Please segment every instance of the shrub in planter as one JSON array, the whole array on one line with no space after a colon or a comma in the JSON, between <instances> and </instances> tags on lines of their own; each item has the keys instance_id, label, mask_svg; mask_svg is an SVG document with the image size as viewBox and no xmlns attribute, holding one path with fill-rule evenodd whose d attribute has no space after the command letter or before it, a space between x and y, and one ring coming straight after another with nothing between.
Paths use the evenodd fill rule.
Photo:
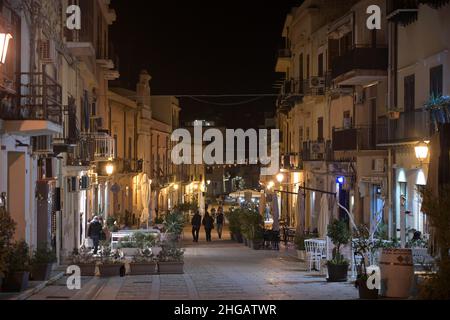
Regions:
<instances>
[{"instance_id":1,"label":"shrub in planter","mask_svg":"<svg viewBox=\"0 0 450 320\"><path fill-rule=\"evenodd\" d=\"M31 262L32 267L31 272L31 276L34 281L47 281L50 277L53 265L57 260L56 254L53 250L48 248L47 244L43 244L34 251L33 256Z\"/></svg>"},{"instance_id":2,"label":"shrub in planter","mask_svg":"<svg viewBox=\"0 0 450 320\"><path fill-rule=\"evenodd\" d=\"M83 246L79 249L74 249L70 258L72 264L77 265L80 269L81 272L81 276L95 276L96 272L96 259L94 258L92 253L86 247Z\"/></svg>"},{"instance_id":3,"label":"shrub in planter","mask_svg":"<svg viewBox=\"0 0 450 320\"><path fill-rule=\"evenodd\" d=\"M1 290L3 281L5 277L8 270L8 261L9 253L11 249L11 240L13 237L15 230L15 223L8 213L4 208L0 208L0 292Z\"/></svg>"},{"instance_id":4,"label":"shrub in planter","mask_svg":"<svg viewBox=\"0 0 450 320\"><path fill-rule=\"evenodd\" d=\"M132 263L130 263L130 275L149 275L157 273L157 262L155 257L150 248L140 249L138 255L135 256Z\"/></svg>"},{"instance_id":5,"label":"shrub in planter","mask_svg":"<svg viewBox=\"0 0 450 320\"><path fill-rule=\"evenodd\" d=\"M121 270L124 266L123 257L118 250L111 250L111 247L107 244L103 244L100 253L101 261L99 265L99 272L101 277L112 277L121 275Z\"/></svg>"},{"instance_id":6,"label":"shrub in planter","mask_svg":"<svg viewBox=\"0 0 450 320\"><path fill-rule=\"evenodd\" d=\"M28 281L30 273L30 264L29 247L25 241L21 241L13 244L9 252L8 259L8 270L4 281L3 286L4 291L11 292L20 292L25 290L28 286Z\"/></svg>"},{"instance_id":7,"label":"shrub in planter","mask_svg":"<svg viewBox=\"0 0 450 320\"><path fill-rule=\"evenodd\" d=\"M184 217L182 213L178 211L173 211L165 215L164 224L165 233L168 234L173 234L178 240L178 237L182 234L185 223L185 221Z\"/></svg>"},{"instance_id":8,"label":"shrub in planter","mask_svg":"<svg viewBox=\"0 0 450 320\"><path fill-rule=\"evenodd\" d=\"M301 260L305 260L306 258L305 245L304 240L305 242L305 236L298 233L297 233L295 237L294 242L297 252L298 259Z\"/></svg>"},{"instance_id":9,"label":"shrub in planter","mask_svg":"<svg viewBox=\"0 0 450 320\"><path fill-rule=\"evenodd\" d=\"M184 273L184 250L179 248L173 244L167 243L162 246L162 250L158 256L158 263L159 273L164 274L180 274Z\"/></svg>"},{"instance_id":10,"label":"shrub in planter","mask_svg":"<svg viewBox=\"0 0 450 320\"><path fill-rule=\"evenodd\" d=\"M328 279L329 282L343 282L347 281L348 275L349 262L345 259L340 250L342 246L346 245L350 242L351 234L348 227L346 222L338 220L334 220L328 227L328 231L327 235L335 246L333 250L333 259L328 261L327 264L329 278Z\"/></svg>"},{"instance_id":11,"label":"shrub in planter","mask_svg":"<svg viewBox=\"0 0 450 320\"><path fill-rule=\"evenodd\" d=\"M229 229L233 239L241 244L243 240L240 227L240 211L235 209L231 209L226 215L227 219L229 223Z\"/></svg>"}]
</instances>

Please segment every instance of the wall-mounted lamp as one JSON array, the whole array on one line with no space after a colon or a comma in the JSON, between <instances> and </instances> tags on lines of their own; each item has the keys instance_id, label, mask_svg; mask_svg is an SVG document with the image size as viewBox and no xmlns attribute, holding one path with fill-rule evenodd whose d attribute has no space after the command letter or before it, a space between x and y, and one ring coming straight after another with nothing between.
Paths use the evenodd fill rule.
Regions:
<instances>
[{"instance_id":1,"label":"wall-mounted lamp","mask_svg":"<svg viewBox=\"0 0 450 320\"><path fill-rule=\"evenodd\" d=\"M0 33L0 64L5 64L8 51L9 43L12 38L13 38L11 34L7 33Z\"/></svg>"}]
</instances>

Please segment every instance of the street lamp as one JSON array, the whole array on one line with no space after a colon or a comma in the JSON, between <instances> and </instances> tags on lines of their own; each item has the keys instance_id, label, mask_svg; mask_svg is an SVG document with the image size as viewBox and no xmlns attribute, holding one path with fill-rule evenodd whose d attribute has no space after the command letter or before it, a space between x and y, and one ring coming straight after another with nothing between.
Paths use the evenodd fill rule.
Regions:
<instances>
[{"instance_id":1,"label":"street lamp","mask_svg":"<svg viewBox=\"0 0 450 320\"><path fill-rule=\"evenodd\" d=\"M275 186L275 183L272 181L270 181L267 186L267 189L270 190Z\"/></svg>"},{"instance_id":2,"label":"street lamp","mask_svg":"<svg viewBox=\"0 0 450 320\"><path fill-rule=\"evenodd\" d=\"M284 180L284 175L281 173L279 173L276 177L277 181L281 184Z\"/></svg>"},{"instance_id":3,"label":"street lamp","mask_svg":"<svg viewBox=\"0 0 450 320\"><path fill-rule=\"evenodd\" d=\"M175 191L177 191L179 189L179 185L177 184L176 184L173 186Z\"/></svg>"},{"instance_id":4,"label":"street lamp","mask_svg":"<svg viewBox=\"0 0 450 320\"><path fill-rule=\"evenodd\" d=\"M418 162L423 163L428 157L429 152L429 148L428 144L424 142L420 142L415 146L415 150L416 158L420 161Z\"/></svg>"},{"instance_id":5,"label":"street lamp","mask_svg":"<svg viewBox=\"0 0 450 320\"><path fill-rule=\"evenodd\" d=\"M8 51L9 43L12 38L13 38L11 34L7 33L0 33L0 64L5 64Z\"/></svg>"},{"instance_id":6,"label":"street lamp","mask_svg":"<svg viewBox=\"0 0 450 320\"><path fill-rule=\"evenodd\" d=\"M108 176L111 176L114 172L114 165L112 163L108 163L106 166L106 172Z\"/></svg>"}]
</instances>

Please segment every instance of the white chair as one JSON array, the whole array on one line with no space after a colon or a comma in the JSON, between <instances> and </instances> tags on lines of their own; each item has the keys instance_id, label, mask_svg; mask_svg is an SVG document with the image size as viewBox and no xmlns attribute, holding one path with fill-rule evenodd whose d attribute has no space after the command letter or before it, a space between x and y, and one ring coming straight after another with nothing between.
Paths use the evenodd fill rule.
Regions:
<instances>
[{"instance_id":1,"label":"white chair","mask_svg":"<svg viewBox=\"0 0 450 320\"><path fill-rule=\"evenodd\" d=\"M324 240L310 239L304 241L305 245L306 255L309 265L309 271L311 272L313 268L313 264L317 271L321 271L321 259L326 258L327 250L326 241Z\"/></svg>"}]
</instances>

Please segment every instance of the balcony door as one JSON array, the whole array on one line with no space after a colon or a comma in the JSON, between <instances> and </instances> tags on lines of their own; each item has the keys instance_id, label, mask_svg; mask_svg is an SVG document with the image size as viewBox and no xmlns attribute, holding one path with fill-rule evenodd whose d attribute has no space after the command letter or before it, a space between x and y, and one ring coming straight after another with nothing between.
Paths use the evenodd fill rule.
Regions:
<instances>
[{"instance_id":1,"label":"balcony door","mask_svg":"<svg viewBox=\"0 0 450 320\"><path fill-rule=\"evenodd\" d=\"M404 99L405 121L403 124L403 137L399 138L413 138L415 134L416 127L415 108L415 76L414 74L404 78Z\"/></svg>"}]
</instances>

